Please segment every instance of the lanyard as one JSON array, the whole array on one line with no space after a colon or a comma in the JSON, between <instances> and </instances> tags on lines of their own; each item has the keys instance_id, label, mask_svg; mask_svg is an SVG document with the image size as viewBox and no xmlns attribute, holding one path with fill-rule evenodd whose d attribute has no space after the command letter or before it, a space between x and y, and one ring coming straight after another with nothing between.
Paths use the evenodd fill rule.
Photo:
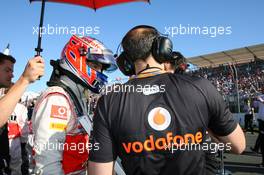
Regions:
<instances>
[{"instance_id":1,"label":"lanyard","mask_svg":"<svg viewBox=\"0 0 264 175\"><path fill-rule=\"evenodd\" d=\"M167 73L159 68L154 67L150 67L146 69L145 69L139 73L139 74L132 77L130 79L140 78L144 78L153 76L165 73ZM143 72L149 69L159 69L154 71L145 72Z\"/></svg>"}]
</instances>

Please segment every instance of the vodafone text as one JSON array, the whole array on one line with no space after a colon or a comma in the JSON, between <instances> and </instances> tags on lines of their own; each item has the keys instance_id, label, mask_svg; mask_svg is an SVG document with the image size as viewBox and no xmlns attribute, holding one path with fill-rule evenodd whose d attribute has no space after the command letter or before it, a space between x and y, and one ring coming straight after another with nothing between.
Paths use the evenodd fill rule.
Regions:
<instances>
[{"instance_id":1,"label":"vodafone text","mask_svg":"<svg viewBox=\"0 0 264 175\"><path fill-rule=\"evenodd\" d=\"M198 132L194 134L189 133L182 135L175 135L173 136L172 132L168 132L165 137L161 137L156 139L155 140L153 135L150 135L146 140L142 142L138 141L124 143L124 141L122 144L123 148L127 154L134 153L141 153L144 151L150 152L151 151L168 151L171 153L173 153L177 151L210 151L211 153L215 153L219 150L225 150L230 151L231 149L231 143L223 144L225 143L205 143L207 142L202 143L203 139L202 138L202 132L198 131L200 132Z\"/></svg>"},{"instance_id":2,"label":"vodafone text","mask_svg":"<svg viewBox=\"0 0 264 175\"><path fill-rule=\"evenodd\" d=\"M138 141L125 143L122 143L122 145L126 153L132 153L132 152L136 153L140 153L144 151L164 150L168 150L171 144L175 145L180 146L183 144L187 144L191 142L190 141L195 144L196 143L198 144L202 142L202 131L201 133L200 131L195 134L188 133L184 135L174 135L174 137L172 132L168 132L166 135L166 137L161 137L154 140L154 136L152 135L150 135L148 139L147 139L143 142Z\"/></svg>"}]
</instances>

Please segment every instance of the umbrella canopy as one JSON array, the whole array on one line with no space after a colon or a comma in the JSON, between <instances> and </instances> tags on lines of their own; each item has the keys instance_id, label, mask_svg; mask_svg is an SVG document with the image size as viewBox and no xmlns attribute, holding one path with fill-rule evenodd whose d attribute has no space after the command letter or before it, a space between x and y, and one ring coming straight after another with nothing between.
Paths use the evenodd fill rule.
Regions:
<instances>
[{"instance_id":1,"label":"umbrella canopy","mask_svg":"<svg viewBox=\"0 0 264 175\"><path fill-rule=\"evenodd\" d=\"M95 10L99 8L101 8L107 6L123 3L132 2L137 2L135 1L142 2L149 2L149 0L47 0L45 1L50 2L67 3L72 4L79 5L94 9ZM30 2L35 1L43 1L41 0L30 0Z\"/></svg>"},{"instance_id":2,"label":"umbrella canopy","mask_svg":"<svg viewBox=\"0 0 264 175\"><path fill-rule=\"evenodd\" d=\"M36 47L35 50L37 52L36 54L38 57L43 50L41 47L42 34L42 29L44 17L45 3L46 2L50 2L65 3L77 5L79 5L94 9L94 10L107 6L114 5L122 3L133 2L150 2L150 0L28 0L31 2L29 3L36 1L41 1L42 3L40 21L39 28L38 41L37 49Z\"/></svg>"}]
</instances>

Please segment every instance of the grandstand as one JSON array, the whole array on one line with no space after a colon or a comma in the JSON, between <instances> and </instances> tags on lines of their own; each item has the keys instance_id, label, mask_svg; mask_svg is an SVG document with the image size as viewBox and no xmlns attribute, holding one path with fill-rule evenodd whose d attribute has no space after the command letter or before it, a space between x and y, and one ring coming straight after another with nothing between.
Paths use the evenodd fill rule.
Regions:
<instances>
[{"instance_id":1,"label":"grandstand","mask_svg":"<svg viewBox=\"0 0 264 175\"><path fill-rule=\"evenodd\" d=\"M231 111L235 113L241 113L241 107L243 104L244 99L249 99L253 100L254 98L259 92L264 85L264 44L258 44L260 45L249 46L241 48L230 50L209 54L188 58L188 61L199 68L197 71L193 72L193 74L206 78L212 82L223 96L225 100L229 105Z\"/></svg>"},{"instance_id":2,"label":"grandstand","mask_svg":"<svg viewBox=\"0 0 264 175\"><path fill-rule=\"evenodd\" d=\"M264 44L261 44L257 45L249 46L245 47L231 50L225 51L209 54L188 58L188 61L197 66L201 68L219 67L221 65L226 65L230 63L232 64L236 64L249 63L255 60L255 59L259 59L264 60Z\"/></svg>"},{"instance_id":3,"label":"grandstand","mask_svg":"<svg viewBox=\"0 0 264 175\"><path fill-rule=\"evenodd\" d=\"M264 44L260 44L251 46L208 54L187 58L188 61L199 69L193 72L194 75L206 78L211 81L222 95L237 120L243 127L244 123L244 112L242 107L244 104L245 99L251 101L252 106L257 95L259 95L264 88ZM225 169L229 170L234 175L257 175L264 174L264 168L257 167L257 164L261 163L261 155L253 153L249 148L255 144L257 133L250 134L246 133L247 147L245 152L241 155L225 154ZM228 173L220 173L223 174L230 174ZM258 108L254 110L257 112Z\"/></svg>"}]
</instances>

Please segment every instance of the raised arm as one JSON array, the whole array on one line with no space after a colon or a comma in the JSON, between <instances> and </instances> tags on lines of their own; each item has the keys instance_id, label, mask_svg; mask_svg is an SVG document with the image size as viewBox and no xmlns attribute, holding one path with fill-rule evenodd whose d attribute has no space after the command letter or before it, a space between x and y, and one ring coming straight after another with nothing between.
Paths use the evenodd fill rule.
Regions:
<instances>
[{"instance_id":1,"label":"raised arm","mask_svg":"<svg viewBox=\"0 0 264 175\"><path fill-rule=\"evenodd\" d=\"M35 57L30 60L27 64L23 73L17 81L10 89L6 95L2 98L0 100L0 109L1 113L0 118L0 127L4 125L13 111L16 105L30 83L31 83L38 79L38 77L43 75L44 73L44 60L40 57Z\"/></svg>"}]
</instances>

